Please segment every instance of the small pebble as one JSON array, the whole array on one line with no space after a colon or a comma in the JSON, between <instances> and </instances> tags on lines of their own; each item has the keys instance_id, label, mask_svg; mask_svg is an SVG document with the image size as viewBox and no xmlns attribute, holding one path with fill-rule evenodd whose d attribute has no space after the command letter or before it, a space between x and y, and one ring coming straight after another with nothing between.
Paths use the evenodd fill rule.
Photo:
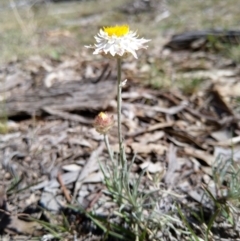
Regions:
<instances>
[{"instance_id":1,"label":"small pebble","mask_svg":"<svg viewBox=\"0 0 240 241\"><path fill-rule=\"evenodd\" d=\"M85 190L80 190L78 194L80 196L87 197L85 196L89 195L89 192Z\"/></svg>"},{"instance_id":2,"label":"small pebble","mask_svg":"<svg viewBox=\"0 0 240 241\"><path fill-rule=\"evenodd\" d=\"M87 186L87 190L91 193L95 190L96 186L97 185L88 184Z\"/></svg>"},{"instance_id":3,"label":"small pebble","mask_svg":"<svg viewBox=\"0 0 240 241\"><path fill-rule=\"evenodd\" d=\"M87 208L89 203L86 199L87 198L81 196L77 198L78 202L83 208Z\"/></svg>"},{"instance_id":4,"label":"small pebble","mask_svg":"<svg viewBox=\"0 0 240 241\"><path fill-rule=\"evenodd\" d=\"M31 162L32 160L33 159L29 156L26 156L24 161L27 162Z\"/></svg>"},{"instance_id":5,"label":"small pebble","mask_svg":"<svg viewBox=\"0 0 240 241\"><path fill-rule=\"evenodd\" d=\"M4 176L4 177L6 180L10 180L12 177L10 173L8 172L6 172Z\"/></svg>"},{"instance_id":6,"label":"small pebble","mask_svg":"<svg viewBox=\"0 0 240 241\"><path fill-rule=\"evenodd\" d=\"M83 186L82 184L81 191L89 191L88 188L88 187L85 183Z\"/></svg>"}]
</instances>

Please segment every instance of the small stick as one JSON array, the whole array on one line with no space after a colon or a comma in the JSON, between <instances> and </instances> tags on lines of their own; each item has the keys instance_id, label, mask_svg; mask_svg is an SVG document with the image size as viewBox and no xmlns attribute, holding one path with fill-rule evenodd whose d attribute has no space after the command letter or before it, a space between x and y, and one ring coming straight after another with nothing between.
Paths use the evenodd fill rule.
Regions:
<instances>
[{"instance_id":1,"label":"small stick","mask_svg":"<svg viewBox=\"0 0 240 241\"><path fill-rule=\"evenodd\" d=\"M61 187L61 189L68 203L71 203L71 198L69 194L67 189L62 180L61 173L59 172L57 176L57 179Z\"/></svg>"},{"instance_id":2,"label":"small stick","mask_svg":"<svg viewBox=\"0 0 240 241\"><path fill-rule=\"evenodd\" d=\"M102 189L100 189L93 199L88 206L87 211L91 211L91 210L94 205L99 199L102 194Z\"/></svg>"}]
</instances>

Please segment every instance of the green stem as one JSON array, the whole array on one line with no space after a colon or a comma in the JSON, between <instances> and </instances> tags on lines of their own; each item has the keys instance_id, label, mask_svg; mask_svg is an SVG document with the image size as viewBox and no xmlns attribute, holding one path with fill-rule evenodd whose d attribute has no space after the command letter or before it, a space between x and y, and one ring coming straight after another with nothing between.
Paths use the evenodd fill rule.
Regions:
<instances>
[{"instance_id":1,"label":"green stem","mask_svg":"<svg viewBox=\"0 0 240 241\"><path fill-rule=\"evenodd\" d=\"M138 224L136 222L135 227L136 236L135 240L138 241L139 241L138 230Z\"/></svg>"},{"instance_id":2,"label":"green stem","mask_svg":"<svg viewBox=\"0 0 240 241\"><path fill-rule=\"evenodd\" d=\"M122 157L123 149L123 142L122 135L121 118L122 100L121 93L122 89L121 76L121 58L117 58L117 81L118 79L117 88L117 108L118 116L117 114L118 126L118 133L119 149L120 160L123 168L124 165L123 156Z\"/></svg>"},{"instance_id":3,"label":"green stem","mask_svg":"<svg viewBox=\"0 0 240 241\"><path fill-rule=\"evenodd\" d=\"M106 134L104 134L104 141L108 151L108 153L112 162L113 163L114 163L113 154L111 149L110 146L108 138L108 135Z\"/></svg>"}]
</instances>

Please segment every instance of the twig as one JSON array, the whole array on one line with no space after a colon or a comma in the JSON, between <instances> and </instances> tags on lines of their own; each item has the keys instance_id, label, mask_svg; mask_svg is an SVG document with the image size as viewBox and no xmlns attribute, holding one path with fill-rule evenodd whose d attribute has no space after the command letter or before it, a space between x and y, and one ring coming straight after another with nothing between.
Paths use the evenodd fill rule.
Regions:
<instances>
[{"instance_id":1,"label":"twig","mask_svg":"<svg viewBox=\"0 0 240 241\"><path fill-rule=\"evenodd\" d=\"M61 189L68 203L71 203L71 198L67 189L63 182L60 171L57 176L57 179L61 187Z\"/></svg>"},{"instance_id":2,"label":"twig","mask_svg":"<svg viewBox=\"0 0 240 241\"><path fill-rule=\"evenodd\" d=\"M84 124L92 124L93 121L84 117L74 114L71 114L65 111L58 110L50 107L49 106L45 106L41 109L43 110L49 114L52 115L57 116L63 119L68 120L74 121L77 122Z\"/></svg>"},{"instance_id":3,"label":"twig","mask_svg":"<svg viewBox=\"0 0 240 241\"><path fill-rule=\"evenodd\" d=\"M91 211L91 210L94 205L99 199L102 194L102 189L100 189L93 199L88 206L87 211Z\"/></svg>"},{"instance_id":4,"label":"twig","mask_svg":"<svg viewBox=\"0 0 240 241\"><path fill-rule=\"evenodd\" d=\"M126 134L126 137L135 137L146 133L151 132L158 130L167 128L168 127L172 127L174 124L174 122L168 121L170 122L159 123L151 125L148 127L144 129L137 131L133 133Z\"/></svg>"}]
</instances>

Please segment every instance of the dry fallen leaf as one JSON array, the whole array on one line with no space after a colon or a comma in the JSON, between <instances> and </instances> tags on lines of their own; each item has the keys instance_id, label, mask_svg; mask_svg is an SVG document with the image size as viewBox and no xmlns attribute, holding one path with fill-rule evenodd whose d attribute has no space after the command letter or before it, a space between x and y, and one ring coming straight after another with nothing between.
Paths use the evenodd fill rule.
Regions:
<instances>
[{"instance_id":1,"label":"dry fallen leaf","mask_svg":"<svg viewBox=\"0 0 240 241\"><path fill-rule=\"evenodd\" d=\"M210 166L212 166L212 165L214 162L216 158L213 156L204 151L199 150L191 148L192 147L185 147L184 150L185 154L192 156L204 161L204 162Z\"/></svg>"},{"instance_id":2,"label":"dry fallen leaf","mask_svg":"<svg viewBox=\"0 0 240 241\"><path fill-rule=\"evenodd\" d=\"M147 161L145 162L140 165L141 169L145 169L146 167L146 171L148 171L150 173L154 173L161 172L161 174L164 170L164 169L163 165L159 162L154 163Z\"/></svg>"},{"instance_id":3,"label":"dry fallen leaf","mask_svg":"<svg viewBox=\"0 0 240 241\"><path fill-rule=\"evenodd\" d=\"M139 143L135 142L136 143L132 143L128 146L133 150L134 153L140 153L138 154L144 153L142 154L156 153L160 155L162 155L167 151L167 147L160 144L153 144L151 143L146 145L146 144Z\"/></svg>"},{"instance_id":4,"label":"dry fallen leaf","mask_svg":"<svg viewBox=\"0 0 240 241\"><path fill-rule=\"evenodd\" d=\"M43 234L43 229L42 227L38 222L34 221L26 221L19 219L17 216L11 215L9 217L8 223L4 230L9 233L16 233L30 235L34 236L38 236Z\"/></svg>"}]
</instances>

